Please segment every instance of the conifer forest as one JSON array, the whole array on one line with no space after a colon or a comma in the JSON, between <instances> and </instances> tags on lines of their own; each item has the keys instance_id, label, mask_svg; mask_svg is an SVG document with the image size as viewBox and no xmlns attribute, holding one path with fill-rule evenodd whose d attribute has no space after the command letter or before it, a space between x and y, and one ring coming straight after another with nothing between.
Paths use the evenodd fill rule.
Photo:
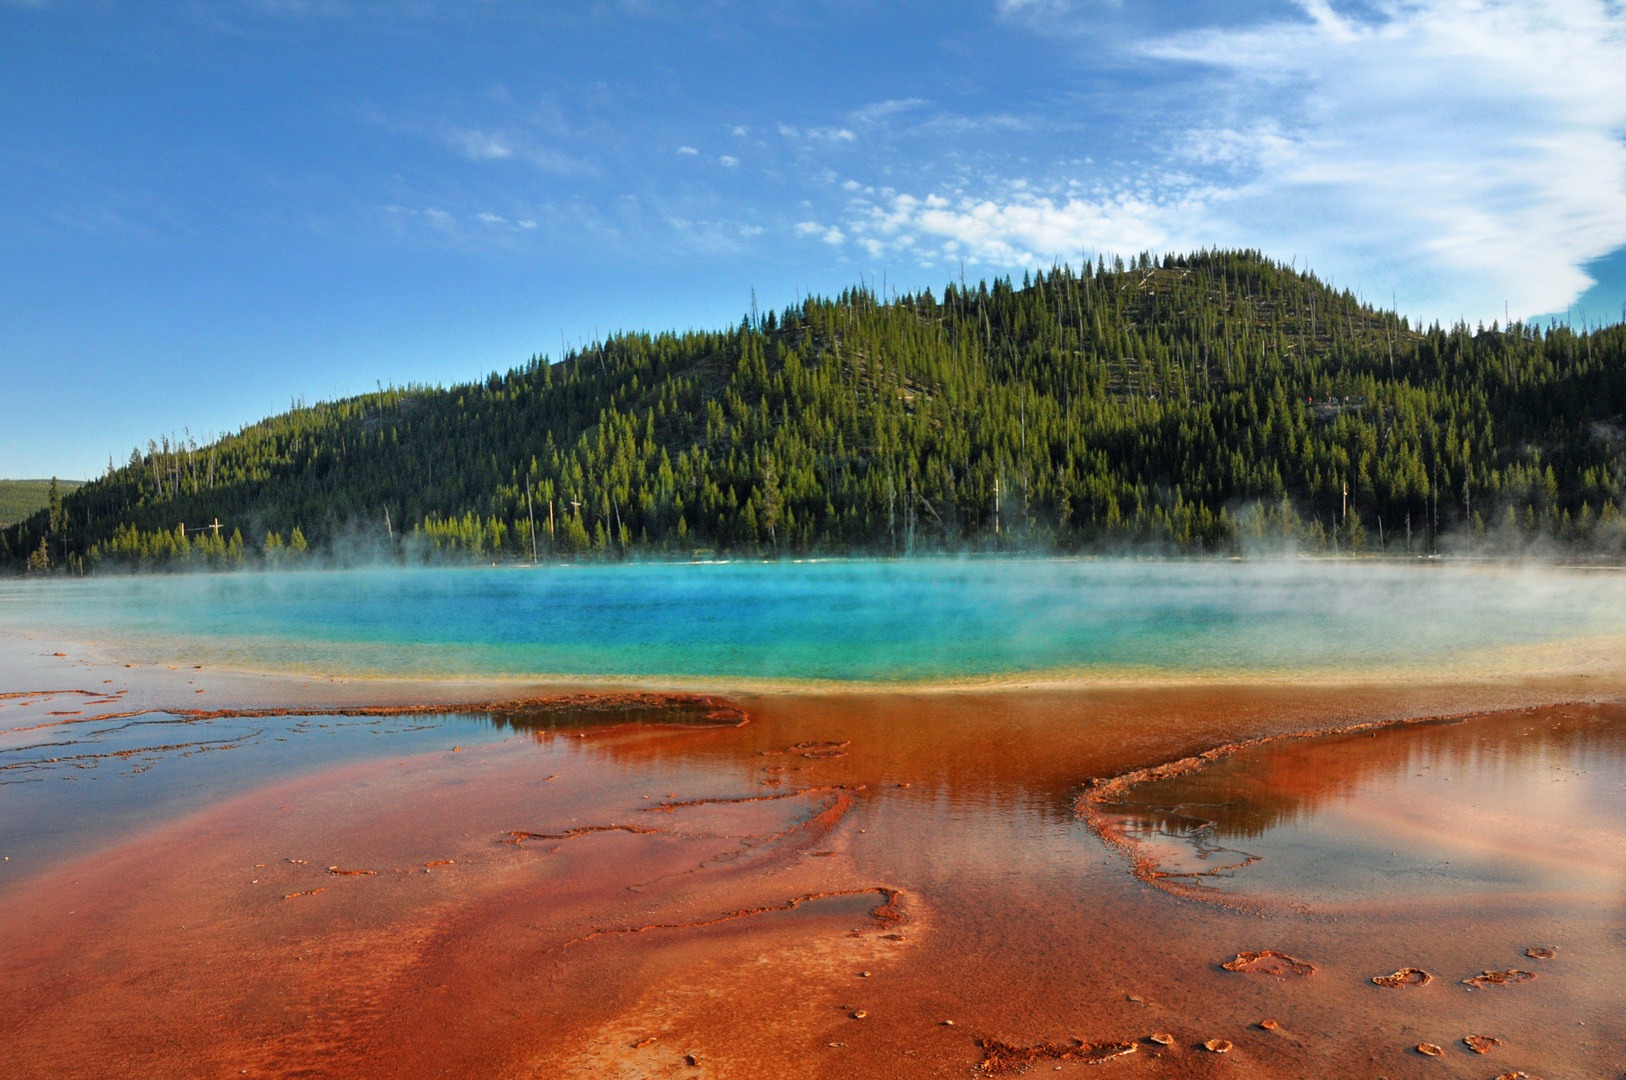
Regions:
<instances>
[{"instance_id":1,"label":"conifer forest","mask_svg":"<svg viewBox=\"0 0 1626 1080\"><path fill-rule=\"evenodd\" d=\"M16 571L293 565L346 559L451 560L1028 552L1243 552L1256 545L1366 554L1570 552L1617 558L1626 546L1626 324L1580 330L1563 325L1419 326L1253 251L1219 251L1088 264L917 294L880 295L863 285L704 333L618 333L552 362L544 356L466 386L396 388L290 410L208 443L159 438L0 534L0 563Z\"/></svg>"}]
</instances>

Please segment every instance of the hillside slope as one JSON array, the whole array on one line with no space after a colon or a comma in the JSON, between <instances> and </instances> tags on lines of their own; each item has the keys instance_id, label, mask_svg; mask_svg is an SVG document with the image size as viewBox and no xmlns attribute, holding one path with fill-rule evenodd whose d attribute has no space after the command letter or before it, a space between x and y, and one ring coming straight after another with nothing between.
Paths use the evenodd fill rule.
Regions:
<instances>
[{"instance_id":1,"label":"hillside slope","mask_svg":"<svg viewBox=\"0 0 1626 1080\"><path fill-rule=\"evenodd\" d=\"M52 480L0 480L0 528L13 525L49 507L49 491ZM66 494L78 488L79 481L58 481L60 493Z\"/></svg>"},{"instance_id":2,"label":"hillside slope","mask_svg":"<svg viewBox=\"0 0 1626 1080\"><path fill-rule=\"evenodd\" d=\"M1446 531L1505 545L1541 540L1619 549L1626 427L1626 327L1587 332L1529 326L1413 330L1405 321L1252 252L1206 252L1073 270L885 299L859 288L714 332L618 335L552 365L540 358L474 385L384 391L277 415L204 447L159 441L67 498L57 530L42 513L0 534L0 561L82 565L294 559L294 547L521 557L540 555L713 551L760 553L1087 548L1149 542L1180 549L1227 549L1258 535L1285 535L1310 546L1429 550Z\"/></svg>"}]
</instances>

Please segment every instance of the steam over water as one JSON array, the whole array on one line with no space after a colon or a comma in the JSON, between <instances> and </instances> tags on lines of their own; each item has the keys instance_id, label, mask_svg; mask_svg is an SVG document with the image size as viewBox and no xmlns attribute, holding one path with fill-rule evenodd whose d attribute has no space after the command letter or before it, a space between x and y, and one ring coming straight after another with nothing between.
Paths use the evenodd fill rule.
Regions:
<instances>
[{"instance_id":1,"label":"steam over water","mask_svg":"<svg viewBox=\"0 0 1626 1080\"><path fill-rule=\"evenodd\" d=\"M986 678L1262 674L1297 676L1442 671L1455 665L1539 671L1541 647L1626 634L1626 578L1613 573L1286 561L1268 563L1021 560L604 565L124 577L0 584L0 621L8 630L51 631L147 652L244 667L413 676L627 676L661 678L920 682Z\"/></svg>"}]
</instances>

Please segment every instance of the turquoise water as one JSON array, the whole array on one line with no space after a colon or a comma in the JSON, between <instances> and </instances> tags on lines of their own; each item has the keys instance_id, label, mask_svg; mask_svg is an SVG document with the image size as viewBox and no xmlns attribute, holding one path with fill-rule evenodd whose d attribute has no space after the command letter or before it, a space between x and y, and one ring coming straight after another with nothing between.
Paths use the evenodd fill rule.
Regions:
<instances>
[{"instance_id":1,"label":"turquoise water","mask_svg":"<svg viewBox=\"0 0 1626 1080\"><path fill-rule=\"evenodd\" d=\"M671 678L911 682L1047 675L1282 673L1297 674L1424 668L1505 648L1626 634L1626 577L1617 574L1315 561L1225 562L1017 560L926 560L610 565L177 575L0 583L0 628L49 632L221 665L362 675Z\"/></svg>"}]
</instances>

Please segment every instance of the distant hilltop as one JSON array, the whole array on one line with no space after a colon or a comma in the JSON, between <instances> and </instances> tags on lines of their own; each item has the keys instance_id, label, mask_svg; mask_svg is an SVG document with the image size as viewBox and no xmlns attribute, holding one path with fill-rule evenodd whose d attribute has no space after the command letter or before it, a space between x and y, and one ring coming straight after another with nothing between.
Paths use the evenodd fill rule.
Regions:
<instances>
[{"instance_id":1,"label":"distant hilltop","mask_svg":"<svg viewBox=\"0 0 1626 1080\"><path fill-rule=\"evenodd\" d=\"M157 439L105 474L0 533L0 562L16 569L282 564L315 558L476 559L1032 550L1105 551L1146 544L1165 551L1235 551L1259 542L1330 551L1526 550L1532 545L1619 555L1626 540L1621 485L1626 456L1626 326L1578 331L1562 326L1421 327L1253 251L1207 251L1092 265L885 297L864 286L705 332L616 335L553 362L543 356L474 384L394 389L288 411L209 444Z\"/></svg>"},{"instance_id":2,"label":"distant hilltop","mask_svg":"<svg viewBox=\"0 0 1626 1080\"><path fill-rule=\"evenodd\" d=\"M14 525L49 507L51 479L24 480L0 480L0 528ZM80 482L63 480L57 482L61 494L71 493L81 486Z\"/></svg>"}]
</instances>

